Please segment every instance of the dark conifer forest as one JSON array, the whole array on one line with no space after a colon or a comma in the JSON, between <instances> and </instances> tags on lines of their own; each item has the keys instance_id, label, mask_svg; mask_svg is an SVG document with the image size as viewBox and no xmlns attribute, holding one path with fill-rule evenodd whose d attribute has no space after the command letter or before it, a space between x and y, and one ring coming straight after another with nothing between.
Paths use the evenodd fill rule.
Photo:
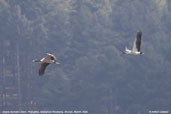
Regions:
<instances>
[{"instance_id":1,"label":"dark conifer forest","mask_svg":"<svg viewBox=\"0 0 171 114\"><path fill-rule=\"evenodd\" d=\"M171 0L0 0L0 111L58 111L88 111L88 114L147 114L151 111L167 111L171 114L171 23ZM48 66L43 76L38 75L39 64L31 62L34 59L40 59L46 55L46 53L52 53L57 57L57 61L61 63L60 65L53 64ZM141 50L145 54L136 56L130 55L122 55L119 53L127 47L131 49L134 40L136 36L137 31L142 31L142 37Z\"/></svg>"}]
</instances>

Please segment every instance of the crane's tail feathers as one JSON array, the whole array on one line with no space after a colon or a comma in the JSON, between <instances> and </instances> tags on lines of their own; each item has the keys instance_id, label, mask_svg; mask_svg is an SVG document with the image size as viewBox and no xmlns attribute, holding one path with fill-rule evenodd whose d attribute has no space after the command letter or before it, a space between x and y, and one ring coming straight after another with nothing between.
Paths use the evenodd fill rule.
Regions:
<instances>
[{"instance_id":1,"label":"crane's tail feathers","mask_svg":"<svg viewBox=\"0 0 171 114\"><path fill-rule=\"evenodd\" d=\"M129 50L127 49L129 48L125 47L125 51Z\"/></svg>"},{"instance_id":2,"label":"crane's tail feathers","mask_svg":"<svg viewBox=\"0 0 171 114\"><path fill-rule=\"evenodd\" d=\"M31 61L33 62L40 62L40 60L35 59L33 60Z\"/></svg>"}]
</instances>

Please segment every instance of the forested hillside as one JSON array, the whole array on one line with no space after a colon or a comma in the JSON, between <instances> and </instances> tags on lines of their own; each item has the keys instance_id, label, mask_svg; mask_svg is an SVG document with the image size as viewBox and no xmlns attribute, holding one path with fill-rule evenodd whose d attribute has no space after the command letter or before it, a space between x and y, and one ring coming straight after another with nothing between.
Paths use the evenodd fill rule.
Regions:
<instances>
[{"instance_id":1,"label":"forested hillside","mask_svg":"<svg viewBox=\"0 0 171 114\"><path fill-rule=\"evenodd\" d=\"M0 0L0 90L0 111L9 110L86 110L90 114L148 114L150 110L164 111L171 111L171 37L171 0ZM47 52L54 54L57 58L57 61L62 64L58 65L53 64L48 66L45 73L42 77L38 76L38 72L39 64L31 62L34 59L40 59L45 56ZM137 31L142 31L142 41L141 50L145 53L142 55L135 56L127 55L120 55L120 52L124 50L126 46L131 50L133 41L136 35Z\"/></svg>"}]
</instances>

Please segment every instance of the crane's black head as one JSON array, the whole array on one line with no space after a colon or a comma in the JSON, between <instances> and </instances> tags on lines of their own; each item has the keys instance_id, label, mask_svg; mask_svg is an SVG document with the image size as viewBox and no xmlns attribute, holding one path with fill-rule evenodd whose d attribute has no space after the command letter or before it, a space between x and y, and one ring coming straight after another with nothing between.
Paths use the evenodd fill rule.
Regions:
<instances>
[{"instance_id":1,"label":"crane's black head","mask_svg":"<svg viewBox=\"0 0 171 114\"><path fill-rule=\"evenodd\" d=\"M56 59L52 56L51 55L51 60L55 60Z\"/></svg>"}]
</instances>

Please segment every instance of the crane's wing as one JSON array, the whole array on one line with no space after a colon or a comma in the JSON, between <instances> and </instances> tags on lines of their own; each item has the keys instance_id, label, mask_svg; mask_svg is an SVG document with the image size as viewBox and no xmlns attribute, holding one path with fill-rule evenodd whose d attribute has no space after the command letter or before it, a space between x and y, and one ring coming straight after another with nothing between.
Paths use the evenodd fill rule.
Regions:
<instances>
[{"instance_id":1,"label":"crane's wing","mask_svg":"<svg viewBox=\"0 0 171 114\"><path fill-rule=\"evenodd\" d=\"M42 76L44 74L46 67L50 64L46 63L40 63L39 74L39 76Z\"/></svg>"},{"instance_id":2,"label":"crane's wing","mask_svg":"<svg viewBox=\"0 0 171 114\"><path fill-rule=\"evenodd\" d=\"M132 50L135 52L139 51L138 52L140 51L141 41L142 32L137 32L136 39L134 41Z\"/></svg>"}]
</instances>

